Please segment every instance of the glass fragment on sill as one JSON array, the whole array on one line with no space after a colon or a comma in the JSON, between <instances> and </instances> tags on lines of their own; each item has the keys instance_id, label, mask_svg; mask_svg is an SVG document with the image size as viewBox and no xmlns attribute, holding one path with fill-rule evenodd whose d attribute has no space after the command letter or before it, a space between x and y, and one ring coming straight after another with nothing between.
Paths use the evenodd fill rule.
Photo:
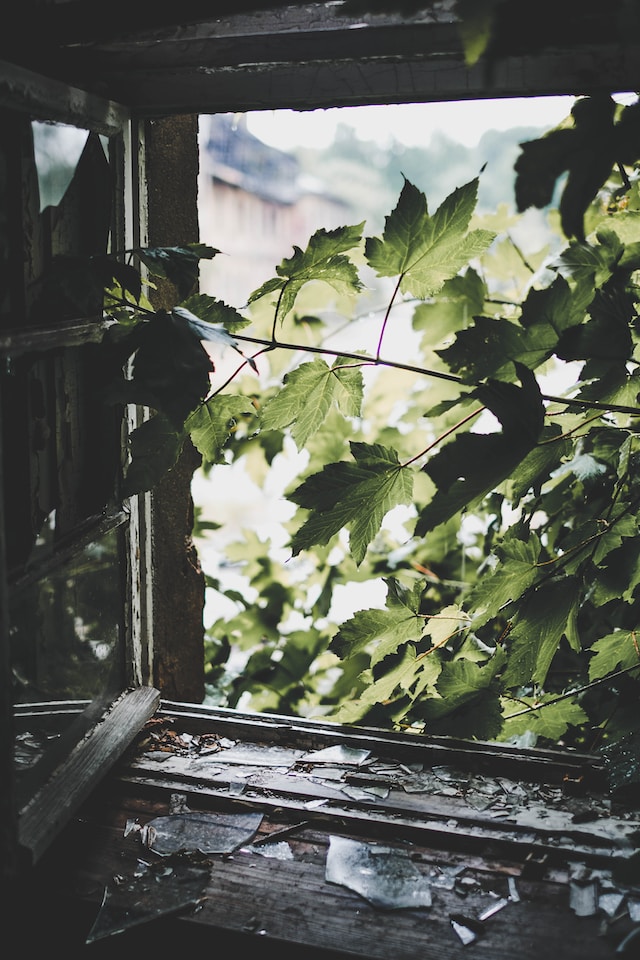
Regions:
<instances>
[{"instance_id":1,"label":"glass fragment on sill","mask_svg":"<svg viewBox=\"0 0 640 960\"><path fill-rule=\"evenodd\" d=\"M279 860L293 860L294 856L290 846L286 841L281 841L276 843L253 845L249 848L251 852L267 858L271 858Z\"/></svg>"},{"instance_id":2,"label":"glass fragment on sill","mask_svg":"<svg viewBox=\"0 0 640 960\"><path fill-rule=\"evenodd\" d=\"M509 904L509 900L505 898L500 898L480 913L478 919L483 922L492 917L506 906Z\"/></svg>"},{"instance_id":3,"label":"glass fragment on sill","mask_svg":"<svg viewBox=\"0 0 640 960\"><path fill-rule=\"evenodd\" d=\"M169 810L171 815L176 815L191 812L187 800L187 795L183 793L171 793L169 800Z\"/></svg>"},{"instance_id":4,"label":"glass fragment on sill","mask_svg":"<svg viewBox=\"0 0 640 960\"><path fill-rule=\"evenodd\" d=\"M203 854L217 854L231 853L252 839L259 828L263 818L262 813L243 813L239 814L198 812L159 817L154 819L141 828L141 840L144 845L162 857L183 852L199 852Z\"/></svg>"},{"instance_id":5,"label":"glass fragment on sill","mask_svg":"<svg viewBox=\"0 0 640 960\"><path fill-rule=\"evenodd\" d=\"M513 902L520 902L521 898L520 896L515 878L513 876L509 876L508 879L509 899Z\"/></svg>"},{"instance_id":6,"label":"glass fragment on sill","mask_svg":"<svg viewBox=\"0 0 640 960\"><path fill-rule=\"evenodd\" d=\"M477 939L478 935L477 925L470 919L462 916L450 917L450 922L453 929L459 938L463 945L467 945L473 942ZM471 927L476 925L476 930Z\"/></svg>"},{"instance_id":7,"label":"glass fragment on sill","mask_svg":"<svg viewBox=\"0 0 640 960\"><path fill-rule=\"evenodd\" d=\"M181 914L197 908L204 896L210 875L210 864L176 859L171 863L140 864L134 876L113 881L105 887L102 903L95 921L86 939L87 944L117 934L123 933L128 929L164 916Z\"/></svg>"},{"instance_id":8,"label":"glass fragment on sill","mask_svg":"<svg viewBox=\"0 0 640 960\"><path fill-rule=\"evenodd\" d=\"M627 906L630 918L634 922L640 922L640 900L631 899L627 901Z\"/></svg>"},{"instance_id":9,"label":"glass fragment on sill","mask_svg":"<svg viewBox=\"0 0 640 960\"><path fill-rule=\"evenodd\" d=\"M300 758L300 762L305 763L327 763L333 765L350 765L361 766L371 756L371 752L368 750L350 747L346 745L337 744L329 747L307 752Z\"/></svg>"},{"instance_id":10,"label":"glass fragment on sill","mask_svg":"<svg viewBox=\"0 0 640 960\"><path fill-rule=\"evenodd\" d=\"M271 745L263 745L247 743L238 743L231 747L218 751L214 755L216 764L232 764L268 767L283 767L288 768L300 760L305 751Z\"/></svg>"},{"instance_id":11,"label":"glass fragment on sill","mask_svg":"<svg viewBox=\"0 0 640 960\"><path fill-rule=\"evenodd\" d=\"M427 878L420 873L405 851L395 850L385 846L365 843L337 836L330 836L325 873L327 882L347 887L362 896L374 906L383 909L430 907L432 902L431 890Z\"/></svg>"},{"instance_id":12,"label":"glass fragment on sill","mask_svg":"<svg viewBox=\"0 0 640 960\"><path fill-rule=\"evenodd\" d=\"M390 792L388 788L372 786L367 788L352 786L354 785L346 785L341 788L341 791L351 798L356 800L377 799L386 799Z\"/></svg>"},{"instance_id":13,"label":"glass fragment on sill","mask_svg":"<svg viewBox=\"0 0 640 960\"><path fill-rule=\"evenodd\" d=\"M600 893L598 899L598 907L610 918L614 917L624 901L625 895L615 890L608 890Z\"/></svg>"},{"instance_id":14,"label":"glass fragment on sill","mask_svg":"<svg viewBox=\"0 0 640 960\"><path fill-rule=\"evenodd\" d=\"M575 880L570 881L570 909L578 916L592 916L597 912L598 906L598 885L596 880Z\"/></svg>"},{"instance_id":15,"label":"glass fragment on sill","mask_svg":"<svg viewBox=\"0 0 640 960\"><path fill-rule=\"evenodd\" d=\"M452 865L436 865L430 873L429 878L431 886L446 890L453 890L459 876L466 868L464 864Z\"/></svg>"}]
</instances>

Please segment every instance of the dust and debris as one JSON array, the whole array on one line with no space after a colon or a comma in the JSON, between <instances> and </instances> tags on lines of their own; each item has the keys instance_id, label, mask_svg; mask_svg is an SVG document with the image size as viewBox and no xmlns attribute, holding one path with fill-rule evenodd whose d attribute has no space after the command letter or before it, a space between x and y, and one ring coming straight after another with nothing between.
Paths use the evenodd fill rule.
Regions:
<instances>
[{"instance_id":1,"label":"dust and debris","mask_svg":"<svg viewBox=\"0 0 640 960\"><path fill-rule=\"evenodd\" d=\"M197 861L182 857L175 857L170 860L151 864L140 861L134 875L127 878L115 877L105 887L100 909L86 939L87 944L125 931L130 928L164 916L183 914L197 909L202 902L210 876L210 863L205 860Z\"/></svg>"}]
</instances>

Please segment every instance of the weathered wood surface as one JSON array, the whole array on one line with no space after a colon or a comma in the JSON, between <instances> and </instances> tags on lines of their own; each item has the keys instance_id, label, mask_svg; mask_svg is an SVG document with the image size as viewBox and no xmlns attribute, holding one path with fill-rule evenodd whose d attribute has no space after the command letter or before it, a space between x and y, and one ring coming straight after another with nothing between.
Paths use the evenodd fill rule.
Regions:
<instances>
[{"instance_id":1,"label":"weathered wood surface","mask_svg":"<svg viewBox=\"0 0 640 960\"><path fill-rule=\"evenodd\" d=\"M56 769L50 778L19 815L19 843L35 863L40 858L53 836L60 832L73 817L79 805L86 799L138 733L142 724L154 714L161 695L152 687L142 687L123 694L106 713L103 718Z\"/></svg>"},{"instance_id":2,"label":"weathered wood surface","mask_svg":"<svg viewBox=\"0 0 640 960\"><path fill-rule=\"evenodd\" d=\"M455 5L447 0L407 9L372 4L374 12L337 3L218 3L214 19L205 3L183 2L177 15L158 15L158 4L126 4L117 0L101 15L81 3L51 3L23 30L19 19L8 25L0 42L0 57L103 96L126 106L140 116L159 118L166 115L286 108L307 109L366 104L564 94L576 96L597 90L624 91L638 88L639 45L632 29L624 31L617 16L605 7L544 3L546 11L522 10L522 4L497 3L492 11L501 42L488 61L468 65L463 51ZM61 90L59 100L69 99L68 109L79 109ZM519 6L519 18L511 12Z\"/></svg>"},{"instance_id":3,"label":"weathered wood surface","mask_svg":"<svg viewBox=\"0 0 640 960\"><path fill-rule=\"evenodd\" d=\"M628 916L610 924L602 914L578 917L569 906L571 880L590 867L580 843L558 833L548 844L538 831L523 831L521 845L474 836L475 828L493 826L490 813L465 811L465 797L392 791L387 798L354 799L343 794L334 773L310 778L309 762L296 760L286 773L279 767L289 753L293 758L326 746L329 732L320 731L314 743L311 724L300 721L300 741L287 745L272 743L276 770L255 765L242 786L241 766L220 778L216 758L232 747L259 746L266 725L254 717L254 736L239 740L233 732L238 720L206 719L204 710L198 735L191 730L197 709L185 719L158 714L114 772L97 789L43 859L39 878L74 903L88 905L91 919L97 916L104 891L114 877L131 875L139 862L159 859L143 840L143 827L156 817L174 813L177 799L188 811L215 814L258 812L262 818L257 834L232 853L209 855L210 873L200 908L171 921L186 938L195 931L213 946L223 937L240 937L244 946L259 953L298 948L301 955L409 960L455 960L470 955L481 960L538 960L551 952L566 960L611 958L629 925ZM327 848L333 835L406 852L432 891L432 906L415 909L379 909L350 888L326 881ZM450 922L459 913L476 919L488 902L510 897L509 877L521 899L512 899L496 914L482 923L480 937L471 945L463 945ZM456 865L470 885L446 890L433 882L434 876ZM154 921L145 925L144 945L154 952L162 947L166 924ZM194 740L203 754L197 776L184 775L191 763ZM139 928L111 938L118 950L142 934ZM265 856L272 844L287 844L288 858ZM618 850L591 859L604 866L625 849L623 840ZM347 771L349 784L368 780L366 772ZM506 833L519 833L513 824L500 825ZM430 829L429 819L440 824L442 833ZM207 778L206 763L218 772ZM165 761L154 759L164 751Z\"/></svg>"}]
</instances>

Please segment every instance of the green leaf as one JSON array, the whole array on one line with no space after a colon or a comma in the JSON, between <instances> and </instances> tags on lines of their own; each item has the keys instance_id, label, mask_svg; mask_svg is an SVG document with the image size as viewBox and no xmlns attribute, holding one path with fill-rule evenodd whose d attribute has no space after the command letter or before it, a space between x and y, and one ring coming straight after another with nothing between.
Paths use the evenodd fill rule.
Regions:
<instances>
[{"instance_id":1,"label":"green leaf","mask_svg":"<svg viewBox=\"0 0 640 960\"><path fill-rule=\"evenodd\" d=\"M508 605L514 603L529 590L542 574L538 561L541 547L538 538L532 534L526 542L514 538L504 542L497 551L501 561L492 573L485 573L466 598L465 605L472 615L472 627L476 629L498 616L499 612Z\"/></svg>"},{"instance_id":2,"label":"green leaf","mask_svg":"<svg viewBox=\"0 0 640 960\"><path fill-rule=\"evenodd\" d=\"M284 259L276 269L279 276L266 282L248 298L249 304L266 295L278 292L281 298L277 310L277 316L282 322L292 309L300 289L309 281L324 281L341 294L358 292L363 288L356 267L344 254L358 245L362 238L363 222L357 225L340 227L330 231L321 228L313 234L305 251L294 244L294 256Z\"/></svg>"},{"instance_id":3,"label":"green leaf","mask_svg":"<svg viewBox=\"0 0 640 960\"><path fill-rule=\"evenodd\" d=\"M636 665L640 666L640 651L636 631L617 630L597 640L591 647L591 651L594 655L589 662L589 681L597 680L619 669L626 669Z\"/></svg>"},{"instance_id":4,"label":"green leaf","mask_svg":"<svg viewBox=\"0 0 640 960\"><path fill-rule=\"evenodd\" d=\"M200 243L192 243L181 246L137 249L135 252L153 275L165 278L177 286L179 300L183 300L191 294L199 278L199 263L201 259L211 259L221 251Z\"/></svg>"},{"instance_id":5,"label":"green leaf","mask_svg":"<svg viewBox=\"0 0 640 960\"><path fill-rule=\"evenodd\" d=\"M186 421L186 427L196 448L209 463L224 463L223 451L226 443L232 434L239 418L246 414L255 414L255 409L249 398L242 396L216 395L208 400L194 411Z\"/></svg>"},{"instance_id":6,"label":"green leaf","mask_svg":"<svg viewBox=\"0 0 640 960\"><path fill-rule=\"evenodd\" d=\"M220 300L205 294L198 294L190 297L182 303L182 307L206 323L220 325L232 333L247 327L252 322L243 316L234 308Z\"/></svg>"},{"instance_id":7,"label":"green leaf","mask_svg":"<svg viewBox=\"0 0 640 960\"><path fill-rule=\"evenodd\" d=\"M176 431L168 419L160 414L157 414L132 431L129 440L131 461L127 469L123 487L123 496L129 496L151 490L157 483L176 462L184 441L184 433Z\"/></svg>"},{"instance_id":8,"label":"green leaf","mask_svg":"<svg viewBox=\"0 0 640 960\"><path fill-rule=\"evenodd\" d=\"M134 332L137 347L132 366L132 378L137 402L141 402L165 414L177 429L181 429L187 416L197 407L210 390L210 377L213 367L211 359L201 344L199 336L190 328L190 324L181 316L160 311L147 322L138 325Z\"/></svg>"},{"instance_id":9,"label":"green leaf","mask_svg":"<svg viewBox=\"0 0 640 960\"><path fill-rule=\"evenodd\" d=\"M505 480L533 447L544 423L544 411L541 395L533 374L525 367L516 365L523 386L492 380L477 389L474 393L500 421L504 429L502 433L486 434L467 433L457 435L454 440L444 446L423 468L436 484L437 490L432 500L420 513L415 530L416 536L422 536L460 511L470 508Z\"/></svg>"},{"instance_id":10,"label":"green leaf","mask_svg":"<svg viewBox=\"0 0 640 960\"><path fill-rule=\"evenodd\" d=\"M409 643L404 649L400 657L393 667L377 680L372 681L368 672L361 679L366 682L360 697L343 702L329 717L332 721L345 724L353 724L363 720L379 705L387 705L397 691L402 690L410 686L415 676L418 663L414 647Z\"/></svg>"},{"instance_id":11,"label":"green leaf","mask_svg":"<svg viewBox=\"0 0 640 960\"><path fill-rule=\"evenodd\" d=\"M261 424L264 429L283 429L293 424L291 432L298 449L302 449L310 438L320 427L325 420L332 403L336 404L346 416L360 416L363 384L361 370L341 365L337 360L332 369L324 361L319 359L302 365L285 375L282 390L267 402L261 413Z\"/></svg>"},{"instance_id":12,"label":"green leaf","mask_svg":"<svg viewBox=\"0 0 640 960\"><path fill-rule=\"evenodd\" d=\"M543 428L539 443L528 453L512 472L507 484L508 496L515 507L530 489L539 492L543 483L550 478L551 474L559 469L563 462L571 453L573 448L569 439L563 434L562 428L555 423Z\"/></svg>"},{"instance_id":13,"label":"green leaf","mask_svg":"<svg viewBox=\"0 0 640 960\"><path fill-rule=\"evenodd\" d=\"M530 206L543 207L550 203L557 179L564 171L568 174L560 202L562 228L567 237L574 237L584 242L584 216L588 207L608 177L616 160L614 126L615 101L607 95L579 98L571 110L574 127L554 130L537 140L521 144L522 152L515 165L516 175L515 191L518 212L522 212Z\"/></svg>"},{"instance_id":14,"label":"green leaf","mask_svg":"<svg viewBox=\"0 0 640 960\"><path fill-rule=\"evenodd\" d=\"M640 582L640 536L629 536L618 546L607 553L605 559L600 562L594 590L594 602L601 604L607 603L611 600L622 600L630 603L633 598L636 588Z\"/></svg>"},{"instance_id":15,"label":"green leaf","mask_svg":"<svg viewBox=\"0 0 640 960\"><path fill-rule=\"evenodd\" d=\"M401 465L395 451L377 444L352 443L350 447L356 463L328 464L323 470L304 481L289 497L294 503L314 512L294 535L291 544L294 556L316 544L325 544L344 527L350 531L350 552L357 566L363 561L368 546L379 531L384 517L394 506L411 503L413 488L413 469Z\"/></svg>"},{"instance_id":16,"label":"green leaf","mask_svg":"<svg viewBox=\"0 0 640 960\"><path fill-rule=\"evenodd\" d=\"M503 728L499 738L503 741L522 736L528 732L557 744L571 727L580 727L588 722L588 716L580 705L571 699L553 700L553 695L549 694L538 698L528 697L518 697L518 704L507 702L505 709L506 714ZM522 706L527 704L539 708L526 713L521 713ZM510 718L509 713L520 715Z\"/></svg>"},{"instance_id":17,"label":"green leaf","mask_svg":"<svg viewBox=\"0 0 640 960\"><path fill-rule=\"evenodd\" d=\"M425 721L427 732L489 739L498 736L502 726L502 713L498 690L494 680L505 661L504 651L498 646L493 657L482 666L464 658L443 664L436 686L440 697L431 697L414 705L416 716Z\"/></svg>"},{"instance_id":18,"label":"green leaf","mask_svg":"<svg viewBox=\"0 0 640 960\"><path fill-rule=\"evenodd\" d=\"M387 656L397 651L399 647L408 641L419 641L424 627L424 619L419 616L420 601L423 587L418 583L410 590L404 587L394 579L385 580L387 587L386 609L371 609L358 611L342 625L330 643L330 650L343 660L351 657L367 649L371 649L371 665L374 666Z\"/></svg>"},{"instance_id":19,"label":"green leaf","mask_svg":"<svg viewBox=\"0 0 640 960\"><path fill-rule=\"evenodd\" d=\"M485 52L491 41L494 22L494 11L500 0L458 0L456 9L459 19L458 31L463 45L466 67L472 67L477 63Z\"/></svg>"},{"instance_id":20,"label":"green leaf","mask_svg":"<svg viewBox=\"0 0 640 960\"><path fill-rule=\"evenodd\" d=\"M454 276L475 257L485 252L495 238L495 234L482 230L467 233L468 225L476 205L478 182L477 178L452 192L441 205L434 216L429 217L426 196L405 178L398 204L385 221L383 238L367 238L365 246L365 254L369 264L379 276L400 277L400 291L423 300L437 293L446 281Z\"/></svg>"},{"instance_id":21,"label":"green leaf","mask_svg":"<svg viewBox=\"0 0 640 960\"><path fill-rule=\"evenodd\" d=\"M562 638L570 628L571 620L575 615L580 596L580 582L571 576L558 580L542 583L531 593L513 619L508 663L503 679L506 687L516 687L533 681L543 686L552 661Z\"/></svg>"}]
</instances>

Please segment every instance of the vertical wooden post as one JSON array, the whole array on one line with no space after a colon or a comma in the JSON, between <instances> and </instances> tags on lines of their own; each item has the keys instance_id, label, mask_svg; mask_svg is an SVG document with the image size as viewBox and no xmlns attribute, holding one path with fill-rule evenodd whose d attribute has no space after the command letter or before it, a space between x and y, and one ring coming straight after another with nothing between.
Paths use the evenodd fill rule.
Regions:
<instances>
[{"instance_id":1,"label":"vertical wooden post","mask_svg":"<svg viewBox=\"0 0 640 960\"><path fill-rule=\"evenodd\" d=\"M164 698L201 703L204 697L204 577L192 539L193 505L191 494L191 479L202 459L190 442L185 447L177 463L152 492L153 599L154 617L154 683ZM146 159L148 198L148 241L150 246L174 246L199 240L197 196L198 170L198 116L179 116L149 122L146 131ZM157 308L170 309L175 303L175 292L169 284L160 283L153 301Z\"/></svg>"}]
</instances>

